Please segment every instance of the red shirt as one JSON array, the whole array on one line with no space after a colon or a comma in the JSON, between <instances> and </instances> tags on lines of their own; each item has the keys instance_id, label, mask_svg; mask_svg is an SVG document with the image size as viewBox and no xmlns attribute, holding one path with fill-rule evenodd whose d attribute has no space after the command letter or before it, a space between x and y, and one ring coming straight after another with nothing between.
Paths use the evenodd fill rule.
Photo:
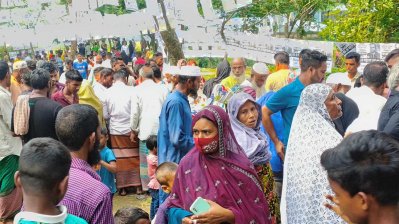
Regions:
<instances>
[{"instance_id":1,"label":"red shirt","mask_svg":"<svg viewBox=\"0 0 399 224\"><path fill-rule=\"evenodd\" d=\"M147 62L142 58L140 57L139 56L135 62L135 65L143 65Z\"/></svg>"},{"instance_id":2,"label":"red shirt","mask_svg":"<svg viewBox=\"0 0 399 224\"><path fill-rule=\"evenodd\" d=\"M79 102L79 98L77 94L74 94L74 97L73 102L71 102L64 96L63 91L63 87L62 89L54 93L51 98L55 101L59 103L64 107L73 104L78 104Z\"/></svg>"}]
</instances>

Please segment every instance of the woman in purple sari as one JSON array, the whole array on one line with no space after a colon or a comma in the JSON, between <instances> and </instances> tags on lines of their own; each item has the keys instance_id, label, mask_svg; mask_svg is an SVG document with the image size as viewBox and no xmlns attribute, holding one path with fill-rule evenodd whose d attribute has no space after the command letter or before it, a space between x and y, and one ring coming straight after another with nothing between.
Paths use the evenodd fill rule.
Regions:
<instances>
[{"instance_id":1,"label":"woman in purple sari","mask_svg":"<svg viewBox=\"0 0 399 224\"><path fill-rule=\"evenodd\" d=\"M271 223L269 211L267 202L263 193L262 186L259 180L252 164L248 159L243 150L236 141L231 127L229 118L225 111L221 108L216 106L208 106L194 116L193 121L193 130L195 146L181 161L177 172L173 189L167 202L169 210L166 212L169 218L168 223L210 223L269 224ZM194 215L189 212L190 207L197 197L201 197L207 200L211 207L209 211L200 215Z\"/></svg>"}]
</instances>

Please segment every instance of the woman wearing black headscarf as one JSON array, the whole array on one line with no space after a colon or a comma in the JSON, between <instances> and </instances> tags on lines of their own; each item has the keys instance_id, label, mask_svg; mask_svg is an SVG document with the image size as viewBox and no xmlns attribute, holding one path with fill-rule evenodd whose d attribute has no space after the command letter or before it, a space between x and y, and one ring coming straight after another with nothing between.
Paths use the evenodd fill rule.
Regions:
<instances>
[{"instance_id":1,"label":"woman wearing black headscarf","mask_svg":"<svg viewBox=\"0 0 399 224\"><path fill-rule=\"evenodd\" d=\"M211 96L214 86L220 83L223 79L227 78L230 74L231 70L229 62L228 63L227 58L226 56L222 62L218 64L217 69L217 77L206 81L204 87L203 92L208 98Z\"/></svg>"}]
</instances>

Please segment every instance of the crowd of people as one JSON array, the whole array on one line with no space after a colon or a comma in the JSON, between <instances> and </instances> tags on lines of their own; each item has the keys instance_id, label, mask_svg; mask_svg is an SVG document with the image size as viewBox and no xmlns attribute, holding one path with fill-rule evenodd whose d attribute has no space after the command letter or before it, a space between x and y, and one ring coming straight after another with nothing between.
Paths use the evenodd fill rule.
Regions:
<instances>
[{"instance_id":1,"label":"crowd of people","mask_svg":"<svg viewBox=\"0 0 399 224\"><path fill-rule=\"evenodd\" d=\"M347 53L345 61L347 72L327 75L327 56L317 51L304 48L299 55L300 69L290 68L290 56L285 52L275 52L275 69L270 69L265 63L257 62L248 70L245 58L225 59L218 65L215 78L205 80L195 61L182 59L174 66L164 64L162 53L157 53L145 60L138 51L135 60L127 60L115 52L103 54L89 47L72 59L61 60L61 64L46 58L26 61L18 60L11 65L0 60L0 223L11 219L16 223L75 223L111 224L156 223L262 223L266 224L285 223L292 224L315 223L399 223L399 97L399 49L393 50L384 61L371 62L359 73L360 55L355 52ZM132 203L112 214L114 194L123 196L134 193L139 200L151 195L151 205L147 213ZM132 56L132 50L125 40L120 47L122 54ZM93 63L87 57L87 49L95 55Z\"/></svg>"}]
</instances>

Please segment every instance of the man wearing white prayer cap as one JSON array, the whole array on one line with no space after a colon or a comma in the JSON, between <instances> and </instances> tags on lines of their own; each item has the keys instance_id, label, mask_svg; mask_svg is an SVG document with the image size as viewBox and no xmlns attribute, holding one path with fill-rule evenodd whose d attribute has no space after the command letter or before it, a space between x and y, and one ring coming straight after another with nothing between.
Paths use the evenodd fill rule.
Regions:
<instances>
[{"instance_id":1,"label":"man wearing white prayer cap","mask_svg":"<svg viewBox=\"0 0 399 224\"><path fill-rule=\"evenodd\" d=\"M192 116L188 98L188 94L195 94L199 88L200 82L200 69L196 66L182 66L178 75L177 76L177 84L174 91L169 95L163 104L159 120L158 143L158 163L169 162L179 163L181 159L185 156L194 145L192 129ZM164 201L166 195L161 193L160 194L160 204Z\"/></svg>"},{"instance_id":2,"label":"man wearing white prayer cap","mask_svg":"<svg viewBox=\"0 0 399 224\"><path fill-rule=\"evenodd\" d=\"M192 117L190 105L188 99L188 95L197 92L200 82L200 69L196 66L182 66L177 77L177 84L174 91L168 95L162 107L161 113L159 117L159 128L157 137L158 143L158 164L169 162L179 163L182 158L193 148L194 144L192 129ZM167 195L161 191L159 193L159 199L161 205L166 198Z\"/></svg>"},{"instance_id":3,"label":"man wearing white prayer cap","mask_svg":"<svg viewBox=\"0 0 399 224\"><path fill-rule=\"evenodd\" d=\"M345 94L350 90L352 85L351 82L351 81L346 74L347 73L332 73L334 74L330 74L326 80L326 84L330 85L334 91L335 92L340 92Z\"/></svg>"},{"instance_id":4,"label":"man wearing white prayer cap","mask_svg":"<svg viewBox=\"0 0 399 224\"><path fill-rule=\"evenodd\" d=\"M256 98L258 99L267 92L265 86L267 78L270 73L268 68L265 63L257 62L259 63L255 63L252 67L251 74L251 86L256 92Z\"/></svg>"},{"instance_id":5,"label":"man wearing white prayer cap","mask_svg":"<svg viewBox=\"0 0 399 224\"><path fill-rule=\"evenodd\" d=\"M180 71L179 67L175 66L168 66L164 65L162 72L165 78L164 81L170 93L171 92L174 90L174 89L177 83L177 77L176 77L180 72Z\"/></svg>"},{"instance_id":6,"label":"man wearing white prayer cap","mask_svg":"<svg viewBox=\"0 0 399 224\"><path fill-rule=\"evenodd\" d=\"M27 64L25 61L18 61L13 63L13 71L11 77L11 84L10 89L12 101L15 106L18 96L24 91L24 86L22 80L22 76L23 78L24 74L28 73L29 71Z\"/></svg>"}]
</instances>

